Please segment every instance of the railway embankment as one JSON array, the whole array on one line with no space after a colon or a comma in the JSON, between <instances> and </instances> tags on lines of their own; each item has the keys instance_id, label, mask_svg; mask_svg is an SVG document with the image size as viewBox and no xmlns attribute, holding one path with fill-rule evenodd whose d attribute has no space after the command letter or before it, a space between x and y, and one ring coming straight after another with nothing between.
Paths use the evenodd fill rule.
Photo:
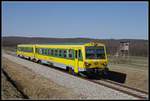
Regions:
<instances>
[{"instance_id":1,"label":"railway embankment","mask_svg":"<svg viewBox=\"0 0 150 101\"><path fill-rule=\"evenodd\" d=\"M23 82L20 88L30 96L33 96L30 98L34 98L38 97L40 98L43 96L45 100L45 98L55 98L53 99L62 98L63 95L63 99L67 98L72 99L70 98L77 99L138 99L134 97L124 93L102 86L96 84L73 76L59 71L52 68L35 63L9 55L4 53L3 55L3 59L8 59L5 61L6 63L7 64L12 62L17 65L13 67L18 71L15 73L14 74L14 70L10 70L8 74L12 75L9 77L11 77L20 82ZM26 76L26 75L30 75L28 74L26 74L25 70L19 70L23 68L26 69L30 72L31 77ZM59 85L58 87L55 86L54 85L52 90L49 88L47 87L52 86L51 84L52 81L56 86L56 84ZM45 78L44 80L50 80L51 82L45 81L45 82L38 76L41 76ZM59 86L63 89L62 90L57 92ZM48 94L53 95L53 96L46 95ZM13 74L16 75L14 78ZM34 73L37 75L36 77L34 74ZM20 75L18 74L16 73L20 73ZM11 62L7 62L10 61L11 59ZM55 91L52 93L50 92ZM41 95L41 96L39 95L40 93ZM8 68L11 69L13 68ZM20 78L23 77L25 78ZM47 88L42 88L45 87ZM68 90L68 94L67 92Z\"/></svg>"},{"instance_id":2,"label":"railway embankment","mask_svg":"<svg viewBox=\"0 0 150 101\"><path fill-rule=\"evenodd\" d=\"M52 81L48 80L48 79L36 74L35 73L31 71L27 68L23 66L13 62L6 58L3 58L2 61L2 70L3 76L2 81L3 79L2 86L2 99L71 99L80 98L80 96L78 96L71 91L71 90L57 84ZM5 80L8 79L10 80Z\"/></svg>"}]
</instances>

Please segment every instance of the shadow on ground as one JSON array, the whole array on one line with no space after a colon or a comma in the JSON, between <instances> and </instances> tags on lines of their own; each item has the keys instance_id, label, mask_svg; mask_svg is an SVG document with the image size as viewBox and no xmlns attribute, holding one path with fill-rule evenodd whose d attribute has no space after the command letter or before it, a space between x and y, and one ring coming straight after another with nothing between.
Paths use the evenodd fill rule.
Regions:
<instances>
[{"instance_id":1,"label":"shadow on ground","mask_svg":"<svg viewBox=\"0 0 150 101\"><path fill-rule=\"evenodd\" d=\"M88 74L87 78L90 79L100 80L101 79L106 79L119 83L125 83L126 79L126 74L124 73L113 71L109 71L106 76L99 75L95 74Z\"/></svg>"},{"instance_id":2,"label":"shadow on ground","mask_svg":"<svg viewBox=\"0 0 150 101\"><path fill-rule=\"evenodd\" d=\"M80 75L80 76L85 77L89 79L99 80L104 79L110 80L118 83L125 83L126 79L126 74L124 73L119 72L115 71L111 71L109 70L106 76L96 74L92 73L94 74L81 73L87 76ZM64 72L67 72L65 70L58 67L52 66L50 66L56 69L60 70ZM49 65L43 64L47 66Z\"/></svg>"},{"instance_id":3,"label":"shadow on ground","mask_svg":"<svg viewBox=\"0 0 150 101\"><path fill-rule=\"evenodd\" d=\"M83 72L81 74L87 75L85 76L81 75L79 76L85 77L89 79L100 80L101 79L105 79L113 81L119 83L125 83L126 78L126 74L124 73L119 72L115 71L111 71L109 70L106 76L101 75L92 73L88 74ZM45 64L39 63L46 66L51 67L55 69L60 70L64 72L67 72L65 70L58 67L52 66Z\"/></svg>"},{"instance_id":4,"label":"shadow on ground","mask_svg":"<svg viewBox=\"0 0 150 101\"><path fill-rule=\"evenodd\" d=\"M125 83L126 78L126 74L124 73L113 71L109 71L108 78L107 79L120 83Z\"/></svg>"}]
</instances>

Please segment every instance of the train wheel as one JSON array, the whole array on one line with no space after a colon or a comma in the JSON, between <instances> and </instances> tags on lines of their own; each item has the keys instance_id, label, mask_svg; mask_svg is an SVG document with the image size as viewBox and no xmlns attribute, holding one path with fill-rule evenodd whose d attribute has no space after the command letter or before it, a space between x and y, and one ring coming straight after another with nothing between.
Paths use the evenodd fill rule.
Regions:
<instances>
[{"instance_id":1,"label":"train wheel","mask_svg":"<svg viewBox=\"0 0 150 101\"><path fill-rule=\"evenodd\" d=\"M107 79L109 75L109 70L110 69L106 68L102 71L102 74L103 78Z\"/></svg>"},{"instance_id":2,"label":"train wheel","mask_svg":"<svg viewBox=\"0 0 150 101\"><path fill-rule=\"evenodd\" d=\"M41 60L38 60L37 63L41 64L42 63Z\"/></svg>"},{"instance_id":3,"label":"train wheel","mask_svg":"<svg viewBox=\"0 0 150 101\"><path fill-rule=\"evenodd\" d=\"M68 70L71 75L73 71L72 68L69 67Z\"/></svg>"},{"instance_id":4,"label":"train wheel","mask_svg":"<svg viewBox=\"0 0 150 101\"><path fill-rule=\"evenodd\" d=\"M72 68L69 67L68 72L69 70L69 73L75 76L77 76L77 75Z\"/></svg>"},{"instance_id":5,"label":"train wheel","mask_svg":"<svg viewBox=\"0 0 150 101\"><path fill-rule=\"evenodd\" d=\"M28 60L31 60L30 56L29 58L28 56Z\"/></svg>"},{"instance_id":6,"label":"train wheel","mask_svg":"<svg viewBox=\"0 0 150 101\"><path fill-rule=\"evenodd\" d=\"M36 62L36 59L34 58L30 60L33 62Z\"/></svg>"}]
</instances>

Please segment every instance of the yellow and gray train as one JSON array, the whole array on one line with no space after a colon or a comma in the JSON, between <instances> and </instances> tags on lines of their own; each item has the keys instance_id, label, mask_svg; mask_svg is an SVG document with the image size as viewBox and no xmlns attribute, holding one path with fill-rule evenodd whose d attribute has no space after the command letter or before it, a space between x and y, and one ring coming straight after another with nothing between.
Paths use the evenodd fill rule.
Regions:
<instances>
[{"instance_id":1,"label":"yellow and gray train","mask_svg":"<svg viewBox=\"0 0 150 101\"><path fill-rule=\"evenodd\" d=\"M76 44L78 43L73 44L69 43L71 44L21 44L17 45L17 56L26 58L36 62L40 62L48 64L61 68L65 69L72 73L77 74L80 72L84 71L85 72L97 72L104 72L108 71L108 70L107 66L108 62L105 45L101 43L90 42L88 43L82 43Z\"/></svg>"}]
</instances>

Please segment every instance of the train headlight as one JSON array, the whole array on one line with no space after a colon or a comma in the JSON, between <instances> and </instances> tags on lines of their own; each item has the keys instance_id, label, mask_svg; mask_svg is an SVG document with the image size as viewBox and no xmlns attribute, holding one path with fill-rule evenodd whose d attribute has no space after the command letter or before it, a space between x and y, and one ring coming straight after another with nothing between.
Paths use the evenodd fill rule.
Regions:
<instances>
[{"instance_id":1,"label":"train headlight","mask_svg":"<svg viewBox=\"0 0 150 101\"><path fill-rule=\"evenodd\" d=\"M85 66L89 66L88 67L92 64L85 62L84 62Z\"/></svg>"},{"instance_id":2,"label":"train headlight","mask_svg":"<svg viewBox=\"0 0 150 101\"><path fill-rule=\"evenodd\" d=\"M93 63L96 65L98 65L98 62Z\"/></svg>"},{"instance_id":3,"label":"train headlight","mask_svg":"<svg viewBox=\"0 0 150 101\"><path fill-rule=\"evenodd\" d=\"M103 65L106 66L107 66L106 62L104 62Z\"/></svg>"}]
</instances>

